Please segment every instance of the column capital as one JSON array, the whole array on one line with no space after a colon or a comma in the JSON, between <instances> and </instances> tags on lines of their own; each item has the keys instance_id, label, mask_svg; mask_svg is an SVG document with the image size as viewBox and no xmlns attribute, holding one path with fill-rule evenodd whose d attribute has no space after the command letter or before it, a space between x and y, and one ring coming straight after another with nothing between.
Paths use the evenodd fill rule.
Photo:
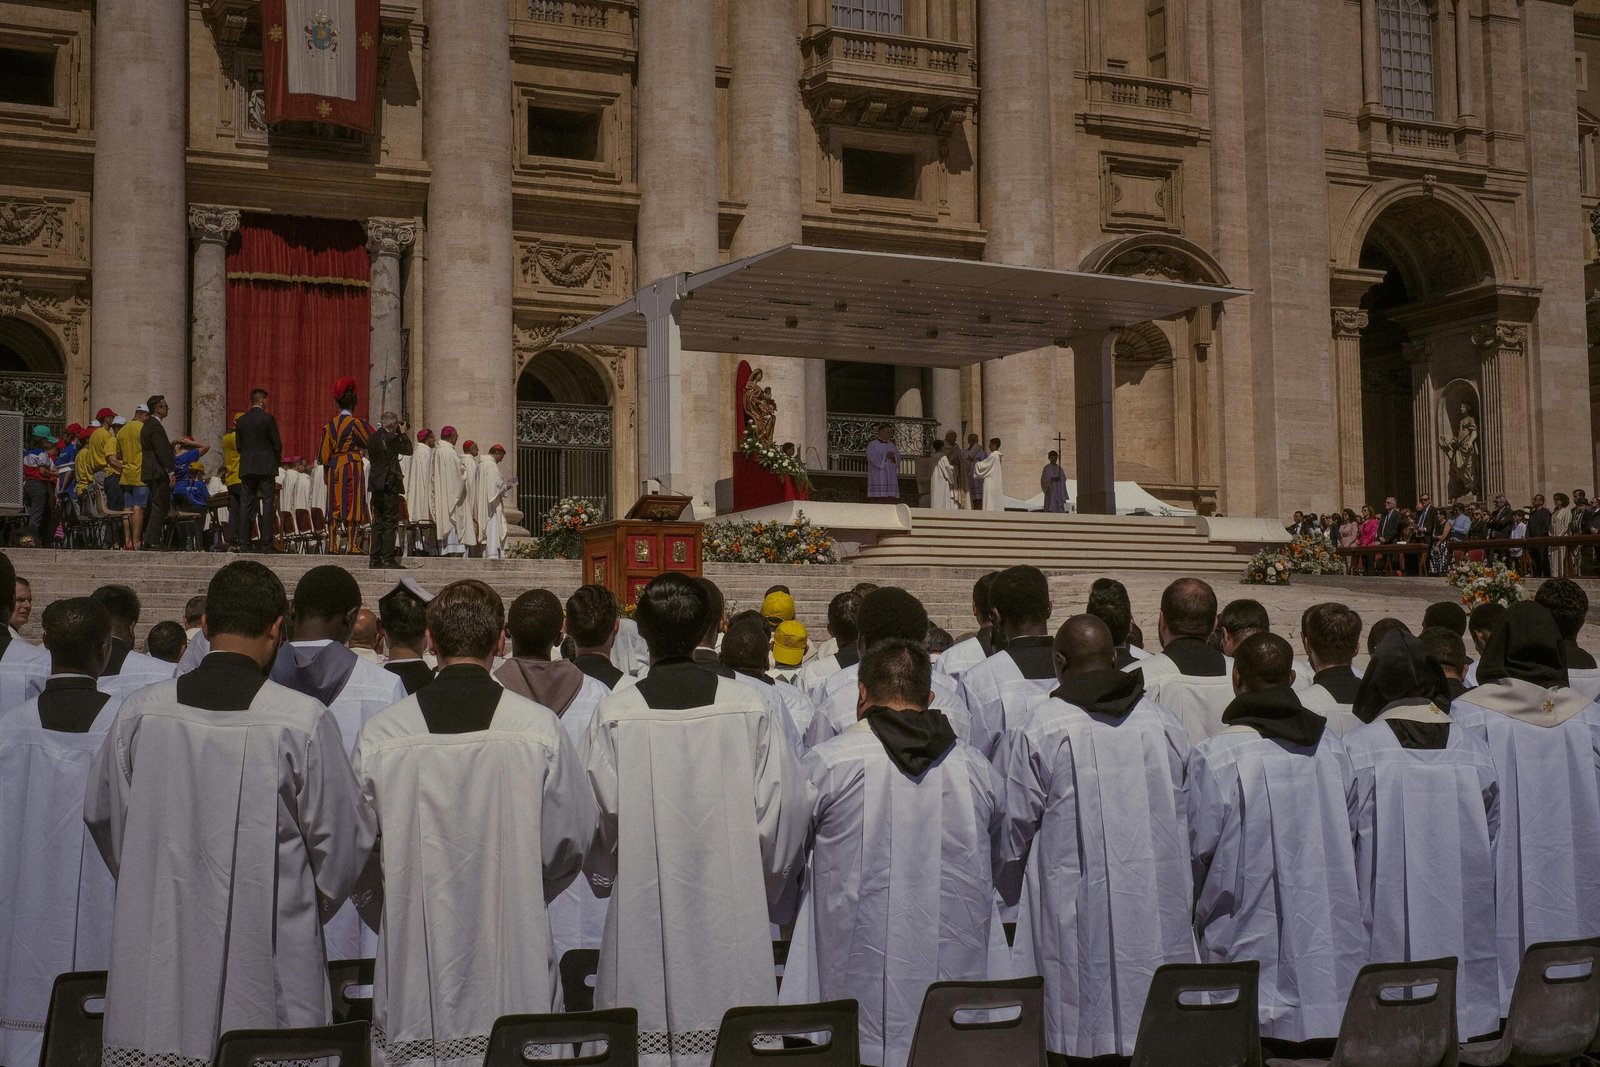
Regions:
<instances>
[{"instance_id":1,"label":"column capital","mask_svg":"<svg viewBox=\"0 0 1600 1067\"><path fill-rule=\"evenodd\" d=\"M240 210L212 205L190 205L188 215L189 235L197 241L225 244L240 225Z\"/></svg>"},{"instance_id":2,"label":"column capital","mask_svg":"<svg viewBox=\"0 0 1600 1067\"><path fill-rule=\"evenodd\" d=\"M1428 364L1432 357L1432 341L1428 338L1421 338L1416 340L1403 342L1401 346L1402 355L1406 362L1414 367Z\"/></svg>"},{"instance_id":3,"label":"column capital","mask_svg":"<svg viewBox=\"0 0 1600 1067\"><path fill-rule=\"evenodd\" d=\"M1364 308L1336 307L1332 311L1332 332L1334 337L1341 338L1359 337L1361 331L1366 328L1369 322L1369 314Z\"/></svg>"},{"instance_id":4,"label":"column capital","mask_svg":"<svg viewBox=\"0 0 1600 1067\"><path fill-rule=\"evenodd\" d=\"M367 248L373 255L399 256L405 248L413 244L416 234L415 221L402 219L370 218L366 222Z\"/></svg>"},{"instance_id":5,"label":"column capital","mask_svg":"<svg viewBox=\"0 0 1600 1067\"><path fill-rule=\"evenodd\" d=\"M1525 347L1527 330L1526 326L1502 322L1482 324L1474 329L1471 336L1474 345L1487 351L1510 351L1521 352Z\"/></svg>"}]
</instances>

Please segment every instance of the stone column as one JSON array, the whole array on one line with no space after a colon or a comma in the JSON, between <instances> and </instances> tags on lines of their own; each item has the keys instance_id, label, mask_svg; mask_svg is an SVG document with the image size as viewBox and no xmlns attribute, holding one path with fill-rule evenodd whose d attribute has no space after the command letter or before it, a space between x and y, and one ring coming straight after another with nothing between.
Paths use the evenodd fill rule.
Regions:
<instances>
[{"instance_id":1,"label":"stone column","mask_svg":"<svg viewBox=\"0 0 1600 1067\"><path fill-rule=\"evenodd\" d=\"M1470 0L1454 0L1455 19L1454 34L1457 100L1457 120L1459 125L1478 125L1478 119L1475 112L1472 77Z\"/></svg>"},{"instance_id":2,"label":"stone column","mask_svg":"<svg viewBox=\"0 0 1600 1067\"><path fill-rule=\"evenodd\" d=\"M1255 441L1259 493L1254 502L1254 515L1274 515L1302 501L1331 499L1337 495L1339 474L1329 462L1326 435L1305 432L1334 408L1327 349L1306 340L1327 334L1331 311L1328 240L1326 159L1320 137L1306 135L1323 124L1323 43L1319 34L1308 31L1307 5L1289 0L1245 0L1241 22L1245 92L1244 159L1273 161L1271 166L1246 166L1244 180L1248 212L1249 276L1232 276L1233 284L1255 290L1250 305L1254 427L1231 426L1229 440L1248 435Z\"/></svg>"},{"instance_id":3,"label":"stone column","mask_svg":"<svg viewBox=\"0 0 1600 1067\"><path fill-rule=\"evenodd\" d=\"M676 273L706 269L718 263L718 153L715 43L718 35L714 0L651 0L640 6L637 109L638 181L641 196L637 227L637 266L640 285L649 285ZM717 354L681 351L673 378L681 390L682 404L665 408L649 395L660 379L647 371L642 380L640 441L666 441L662 428L652 424L663 410L681 423L683 466L673 490L691 495L702 510L713 506L716 481L730 461L734 443L723 441L722 429L734 405L731 383L725 388ZM643 464L641 478L661 473Z\"/></svg>"},{"instance_id":4,"label":"stone column","mask_svg":"<svg viewBox=\"0 0 1600 1067\"><path fill-rule=\"evenodd\" d=\"M958 369L934 368L929 370L930 416L938 421L938 432L941 437L949 430L961 431L961 392L960 373Z\"/></svg>"},{"instance_id":5,"label":"stone column","mask_svg":"<svg viewBox=\"0 0 1600 1067\"><path fill-rule=\"evenodd\" d=\"M799 53L793 4L756 2L729 5L733 75L728 103L730 193L746 204L745 215L732 239L731 256L739 258L802 240L799 117ZM802 457L825 446L825 432L813 438L812 406L825 409L825 395L811 395L808 364L823 368L823 361L770 357L751 357L779 402L775 436L778 441L795 441Z\"/></svg>"},{"instance_id":6,"label":"stone column","mask_svg":"<svg viewBox=\"0 0 1600 1067\"><path fill-rule=\"evenodd\" d=\"M1438 436L1435 409L1435 388L1433 378L1433 345L1426 338L1402 345L1402 352L1412 371L1412 415L1414 466L1417 492L1430 494L1436 502L1443 502L1449 484L1442 484L1438 474L1437 459L1441 454L1437 446Z\"/></svg>"},{"instance_id":7,"label":"stone column","mask_svg":"<svg viewBox=\"0 0 1600 1067\"><path fill-rule=\"evenodd\" d=\"M1525 357L1528 361L1529 403L1539 417L1528 421L1533 475L1542 491L1586 485L1595 480L1591 410L1587 391L1589 338L1586 330L1583 231L1572 206L1581 202L1577 154L1573 149L1572 104L1576 90L1573 58L1574 12L1570 0L1528 0L1520 5L1522 57L1509 59L1513 67L1526 73L1523 106L1527 159L1539 161L1530 169L1524 205L1529 274L1518 281L1540 287L1541 295L1531 335L1534 345Z\"/></svg>"},{"instance_id":8,"label":"stone column","mask_svg":"<svg viewBox=\"0 0 1600 1067\"><path fill-rule=\"evenodd\" d=\"M192 276L191 395L189 426L198 439L220 450L222 435L229 429L226 327L227 314L226 249L228 241L240 226L240 212L235 209L191 204L188 215L189 232L194 240Z\"/></svg>"},{"instance_id":9,"label":"stone column","mask_svg":"<svg viewBox=\"0 0 1600 1067\"><path fill-rule=\"evenodd\" d=\"M432 173L427 200L427 237L423 295L423 408L428 425L453 424L480 441L512 443L515 427L512 297L514 254L512 231L512 105L507 7L477 0L429 0L424 131Z\"/></svg>"},{"instance_id":10,"label":"stone column","mask_svg":"<svg viewBox=\"0 0 1600 1067\"><path fill-rule=\"evenodd\" d=\"M1332 350L1336 415L1340 506L1358 507L1365 499L1364 477L1365 471L1360 352L1360 332L1368 326L1369 314L1361 308L1340 307L1332 311Z\"/></svg>"},{"instance_id":11,"label":"stone column","mask_svg":"<svg viewBox=\"0 0 1600 1067\"><path fill-rule=\"evenodd\" d=\"M1075 421L1077 509L1080 514L1116 515L1114 426L1113 421L1114 391L1113 362L1115 346L1121 331L1104 332L1073 339L1073 361L1075 381ZM1022 472L1032 471L1033 464L1023 462Z\"/></svg>"},{"instance_id":12,"label":"stone column","mask_svg":"<svg viewBox=\"0 0 1600 1067\"><path fill-rule=\"evenodd\" d=\"M1480 496L1488 500L1502 493L1515 502L1527 500L1533 492L1530 456L1532 439L1525 353L1527 330L1524 326L1493 322L1474 329L1471 339L1479 351L1481 400L1482 409L1478 414L1484 484Z\"/></svg>"},{"instance_id":13,"label":"stone column","mask_svg":"<svg viewBox=\"0 0 1600 1067\"><path fill-rule=\"evenodd\" d=\"M152 3L147 0L103 0L95 6L92 97L95 146L92 186L91 411L105 405L126 413L152 393L163 393L170 403L169 431L174 437L188 425L186 348L188 247L186 222L185 137L187 117L188 5L179 3Z\"/></svg>"},{"instance_id":14,"label":"stone column","mask_svg":"<svg viewBox=\"0 0 1600 1067\"><path fill-rule=\"evenodd\" d=\"M978 124L980 197L983 224L989 233L983 256L988 261L1033 266L1054 266L1054 226L1050 110L1050 69L1045 0L990 0L981 7L978 35L981 120ZM1040 463L1051 446L1056 424L1056 367L1061 351L1051 347L983 364L983 426L974 428L986 440L999 436L1010 461L1026 470Z\"/></svg>"},{"instance_id":15,"label":"stone column","mask_svg":"<svg viewBox=\"0 0 1600 1067\"><path fill-rule=\"evenodd\" d=\"M372 218L366 224L370 259L371 329L370 351L369 410L374 421L387 409L405 415L402 389L405 360L400 257L415 239L416 227L410 220Z\"/></svg>"},{"instance_id":16,"label":"stone column","mask_svg":"<svg viewBox=\"0 0 1600 1067\"><path fill-rule=\"evenodd\" d=\"M1380 42L1377 9L1377 0L1360 0L1363 111L1383 113L1382 95Z\"/></svg>"}]
</instances>

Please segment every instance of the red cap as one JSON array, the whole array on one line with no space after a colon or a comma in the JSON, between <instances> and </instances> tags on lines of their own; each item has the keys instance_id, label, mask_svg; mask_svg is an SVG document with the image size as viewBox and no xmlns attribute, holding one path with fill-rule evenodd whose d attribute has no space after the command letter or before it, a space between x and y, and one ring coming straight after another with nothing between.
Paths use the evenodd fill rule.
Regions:
<instances>
[{"instance_id":1,"label":"red cap","mask_svg":"<svg viewBox=\"0 0 1600 1067\"><path fill-rule=\"evenodd\" d=\"M462 444L463 451L475 447L475 441L469 439Z\"/></svg>"},{"instance_id":2,"label":"red cap","mask_svg":"<svg viewBox=\"0 0 1600 1067\"><path fill-rule=\"evenodd\" d=\"M508 451L506 449L502 444L496 443L490 447L490 452L498 451L504 454Z\"/></svg>"},{"instance_id":3,"label":"red cap","mask_svg":"<svg viewBox=\"0 0 1600 1067\"><path fill-rule=\"evenodd\" d=\"M96 413L96 420L104 424L116 416L116 412L108 407L104 407Z\"/></svg>"}]
</instances>

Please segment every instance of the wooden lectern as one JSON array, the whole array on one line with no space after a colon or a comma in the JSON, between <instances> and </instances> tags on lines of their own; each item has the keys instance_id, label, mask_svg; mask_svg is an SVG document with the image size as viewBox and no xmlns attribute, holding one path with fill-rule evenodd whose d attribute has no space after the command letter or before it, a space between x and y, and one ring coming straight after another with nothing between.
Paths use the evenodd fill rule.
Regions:
<instances>
[{"instance_id":1,"label":"wooden lectern","mask_svg":"<svg viewBox=\"0 0 1600 1067\"><path fill-rule=\"evenodd\" d=\"M604 585L627 607L635 605L639 591L655 576L670 571L693 577L701 576L702 525L696 521L681 521L681 516L693 503L687 496L646 494L639 499L624 518L582 529L582 574L584 583Z\"/></svg>"}]
</instances>

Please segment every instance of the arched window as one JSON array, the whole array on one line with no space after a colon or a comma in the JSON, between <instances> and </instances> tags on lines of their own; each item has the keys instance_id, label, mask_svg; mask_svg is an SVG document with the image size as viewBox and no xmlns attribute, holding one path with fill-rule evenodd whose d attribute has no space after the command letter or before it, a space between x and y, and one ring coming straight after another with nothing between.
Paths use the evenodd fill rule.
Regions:
<instances>
[{"instance_id":1,"label":"arched window","mask_svg":"<svg viewBox=\"0 0 1600 1067\"><path fill-rule=\"evenodd\" d=\"M832 0L833 26L851 29L862 29L878 33L901 34L902 28L903 0Z\"/></svg>"},{"instance_id":2,"label":"arched window","mask_svg":"<svg viewBox=\"0 0 1600 1067\"><path fill-rule=\"evenodd\" d=\"M1432 21L1425 0L1379 0L1378 11L1379 20L1383 103L1393 116L1430 121L1434 118L1434 63Z\"/></svg>"}]
</instances>

